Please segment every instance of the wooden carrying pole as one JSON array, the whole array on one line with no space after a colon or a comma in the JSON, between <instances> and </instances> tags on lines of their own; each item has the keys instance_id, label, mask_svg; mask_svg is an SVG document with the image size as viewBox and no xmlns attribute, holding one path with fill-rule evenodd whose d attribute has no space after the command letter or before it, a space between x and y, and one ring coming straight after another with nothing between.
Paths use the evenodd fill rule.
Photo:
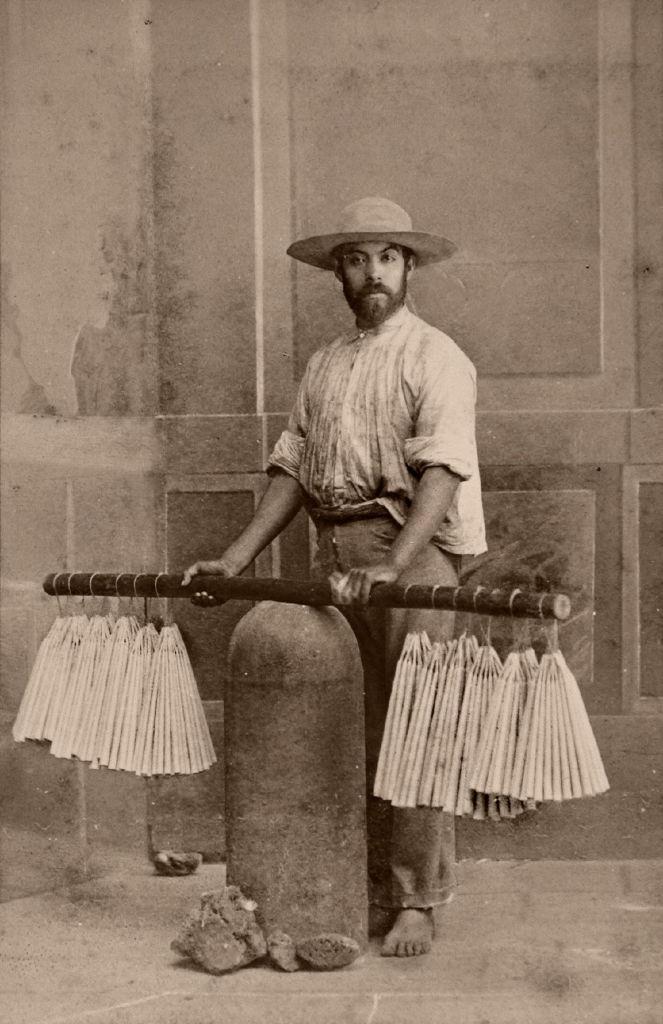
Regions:
<instances>
[{"instance_id":1,"label":"wooden carrying pole","mask_svg":"<svg viewBox=\"0 0 663 1024\"><path fill-rule=\"evenodd\" d=\"M216 575L200 575L184 588L181 574L113 573L62 572L49 574L44 581L43 589L52 596L97 596L163 598L191 598L196 592L204 591L220 600L272 601L313 606L334 605L329 581L299 581L284 579L237 577L228 578ZM371 592L368 604L375 607L407 607L455 610L485 615L553 619L563 621L570 616L571 605L568 596L558 593L543 593L517 589L510 592L480 587L457 587L417 585L376 584Z\"/></svg>"}]
</instances>

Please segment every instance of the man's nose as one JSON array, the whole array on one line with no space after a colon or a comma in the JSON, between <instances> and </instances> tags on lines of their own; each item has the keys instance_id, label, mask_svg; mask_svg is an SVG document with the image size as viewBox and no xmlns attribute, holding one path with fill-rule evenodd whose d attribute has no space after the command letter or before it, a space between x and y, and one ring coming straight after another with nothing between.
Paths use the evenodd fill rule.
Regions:
<instances>
[{"instance_id":1,"label":"man's nose","mask_svg":"<svg viewBox=\"0 0 663 1024\"><path fill-rule=\"evenodd\" d=\"M366 276L369 281L375 282L381 280L381 266L377 258L372 258L367 262L366 269Z\"/></svg>"}]
</instances>

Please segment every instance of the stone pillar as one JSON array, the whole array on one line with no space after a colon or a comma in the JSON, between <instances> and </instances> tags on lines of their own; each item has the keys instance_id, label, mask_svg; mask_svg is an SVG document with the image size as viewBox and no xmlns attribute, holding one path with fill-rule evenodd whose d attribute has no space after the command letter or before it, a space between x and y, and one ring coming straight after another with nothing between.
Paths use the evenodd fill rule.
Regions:
<instances>
[{"instance_id":1,"label":"stone pillar","mask_svg":"<svg viewBox=\"0 0 663 1024\"><path fill-rule=\"evenodd\" d=\"M367 934L367 905L363 675L358 647L350 627L338 610L265 602L254 607L236 626L230 648L230 681L226 698L226 812L228 880L258 902L260 920L267 931L279 927L297 942L321 932L340 932L365 945Z\"/></svg>"}]
</instances>

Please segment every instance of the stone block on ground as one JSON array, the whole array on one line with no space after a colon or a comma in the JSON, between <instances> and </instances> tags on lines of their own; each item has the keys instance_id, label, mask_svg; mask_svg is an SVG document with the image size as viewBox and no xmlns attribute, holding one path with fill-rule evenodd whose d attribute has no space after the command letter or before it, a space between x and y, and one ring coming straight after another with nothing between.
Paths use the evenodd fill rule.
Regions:
<instances>
[{"instance_id":1,"label":"stone block on ground","mask_svg":"<svg viewBox=\"0 0 663 1024\"><path fill-rule=\"evenodd\" d=\"M296 953L296 946L292 938L282 931L276 930L267 935L267 945L269 958L272 965L286 972L293 972L299 970L301 966Z\"/></svg>"},{"instance_id":2,"label":"stone block on ground","mask_svg":"<svg viewBox=\"0 0 663 1024\"><path fill-rule=\"evenodd\" d=\"M229 886L223 890L205 893L201 897L200 907L189 914L178 935L171 944L171 948L181 956L190 958L196 964L212 974L220 974L235 970L265 956L267 952L267 945L262 931L256 921L255 914L256 904L245 897L237 886Z\"/></svg>"},{"instance_id":3,"label":"stone block on ground","mask_svg":"<svg viewBox=\"0 0 663 1024\"><path fill-rule=\"evenodd\" d=\"M350 937L334 933L324 933L305 940L297 944L296 950L298 957L311 967L317 970L333 970L349 965L359 956L361 951L358 943Z\"/></svg>"},{"instance_id":4,"label":"stone block on ground","mask_svg":"<svg viewBox=\"0 0 663 1024\"><path fill-rule=\"evenodd\" d=\"M197 870L203 859L202 854L195 852L177 852L170 850L163 850L156 853L153 860L156 872L161 875L172 876L179 876L191 874Z\"/></svg>"}]
</instances>

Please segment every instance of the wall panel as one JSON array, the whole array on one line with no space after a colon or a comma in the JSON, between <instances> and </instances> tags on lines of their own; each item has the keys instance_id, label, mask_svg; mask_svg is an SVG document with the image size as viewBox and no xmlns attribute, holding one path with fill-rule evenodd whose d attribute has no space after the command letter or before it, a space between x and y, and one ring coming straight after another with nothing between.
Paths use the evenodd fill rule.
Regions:
<instances>
[{"instance_id":1,"label":"wall panel","mask_svg":"<svg viewBox=\"0 0 663 1024\"><path fill-rule=\"evenodd\" d=\"M151 27L154 52L153 83L153 147L156 285L160 364L160 411L167 413L254 412L256 389L256 357L255 353L253 132L251 110L251 48L248 4L213 0L164 0L152 6Z\"/></svg>"},{"instance_id":2,"label":"wall panel","mask_svg":"<svg viewBox=\"0 0 663 1024\"><path fill-rule=\"evenodd\" d=\"M663 571L663 480L659 482L643 483L640 487L639 557L640 584L639 595L641 665L640 692L643 697L663 698L663 595L662 591Z\"/></svg>"},{"instance_id":3,"label":"wall panel","mask_svg":"<svg viewBox=\"0 0 663 1024\"><path fill-rule=\"evenodd\" d=\"M52 0L46 5L13 0L2 5L3 110L2 185L2 400L4 412L68 416L82 415L149 416L156 411L156 345L150 265L152 174L149 124L151 53L146 0L83 3L73 0Z\"/></svg>"},{"instance_id":4,"label":"wall panel","mask_svg":"<svg viewBox=\"0 0 663 1024\"><path fill-rule=\"evenodd\" d=\"M166 463L171 474L204 473L210 474L261 471L263 467L263 425L259 416L169 416L160 420Z\"/></svg>"},{"instance_id":5,"label":"wall panel","mask_svg":"<svg viewBox=\"0 0 663 1024\"><path fill-rule=\"evenodd\" d=\"M584 699L591 713L614 714L622 709L622 675L619 655L621 642L621 468L610 464L569 467L532 464L528 466L487 466L482 470L488 535L488 552L463 566L466 579L485 585L511 587L522 585L544 589L558 589L571 595L573 617L559 628L559 642L582 688ZM509 620L496 620L492 628L504 651L513 638ZM547 641L545 633L532 620L528 625L536 646L542 651Z\"/></svg>"},{"instance_id":6,"label":"wall panel","mask_svg":"<svg viewBox=\"0 0 663 1024\"><path fill-rule=\"evenodd\" d=\"M623 557L624 573L622 603L623 609L622 620L623 702L624 710L642 713L663 714L663 688L661 684L661 660L663 656L663 619L661 595L661 578L663 570L663 466L632 465L625 468L623 511L624 518Z\"/></svg>"},{"instance_id":7,"label":"wall panel","mask_svg":"<svg viewBox=\"0 0 663 1024\"><path fill-rule=\"evenodd\" d=\"M499 587L510 591L518 587L544 591L555 589L571 596L573 611L571 619L559 627L560 641L570 666L584 688L591 689L593 674L593 624L595 507L593 491L552 489L531 490L486 490L484 500L489 551L471 562L465 579L490 588ZM504 656L511 647L514 639L511 623L506 619L498 619L490 626L494 641ZM551 630L531 622L528 630L539 652L554 640Z\"/></svg>"},{"instance_id":8,"label":"wall panel","mask_svg":"<svg viewBox=\"0 0 663 1024\"><path fill-rule=\"evenodd\" d=\"M600 370L598 310L597 22L595 4L584 4L581 15L562 4L546 5L549 17L538 19L542 4L495 6L422 3L403 33L404 11L400 3L381 4L379 20L342 2L299 5L292 0L291 18L294 173L300 230L315 232L333 223L341 204L365 194L386 194L407 206L421 229L436 230L458 241L461 247L450 271L423 273L415 295L420 313L450 332L477 364L479 372L499 375L566 372L589 373ZM297 344L311 344L310 324L323 287L307 298L308 281L303 278L297 305L307 308ZM320 303L313 339L323 330L330 299ZM549 300L541 307L542 289Z\"/></svg>"},{"instance_id":9,"label":"wall panel","mask_svg":"<svg viewBox=\"0 0 663 1024\"><path fill-rule=\"evenodd\" d=\"M246 475L220 477L192 476L182 478L172 477L167 482L166 515L166 560L169 571L180 572L196 560L218 558L250 519L264 487L264 477ZM250 606L249 602L234 602L215 608L201 609L181 600L172 602L172 611L186 641L195 670L199 689L204 700L222 700L227 670L226 661L229 639L237 622ZM250 575L271 575L270 557L268 552L246 571Z\"/></svg>"},{"instance_id":10,"label":"wall panel","mask_svg":"<svg viewBox=\"0 0 663 1024\"><path fill-rule=\"evenodd\" d=\"M476 363L482 380L481 405L493 409L617 406L630 399L633 382L632 280L622 245L633 229L632 208L623 201L631 156L629 81L623 65L630 52L630 24L626 5L502 4L419 3L413 18L399 2L381 3L379 19L342 1L312 4L291 0L289 7L291 74L293 189L297 235L332 230L340 207L363 194L384 194L406 206L418 227L449 235L461 246L450 262L418 272L412 286L417 311L453 336ZM294 302L296 365L300 372L311 351L348 321L328 274L296 265Z\"/></svg>"},{"instance_id":11,"label":"wall panel","mask_svg":"<svg viewBox=\"0 0 663 1024\"><path fill-rule=\"evenodd\" d=\"M634 6L635 61L634 72L634 113L636 169L636 214L637 244L635 265L637 288L637 336L639 356L639 404L643 406L663 404L663 104L663 6L656 0L640 0Z\"/></svg>"}]
</instances>

